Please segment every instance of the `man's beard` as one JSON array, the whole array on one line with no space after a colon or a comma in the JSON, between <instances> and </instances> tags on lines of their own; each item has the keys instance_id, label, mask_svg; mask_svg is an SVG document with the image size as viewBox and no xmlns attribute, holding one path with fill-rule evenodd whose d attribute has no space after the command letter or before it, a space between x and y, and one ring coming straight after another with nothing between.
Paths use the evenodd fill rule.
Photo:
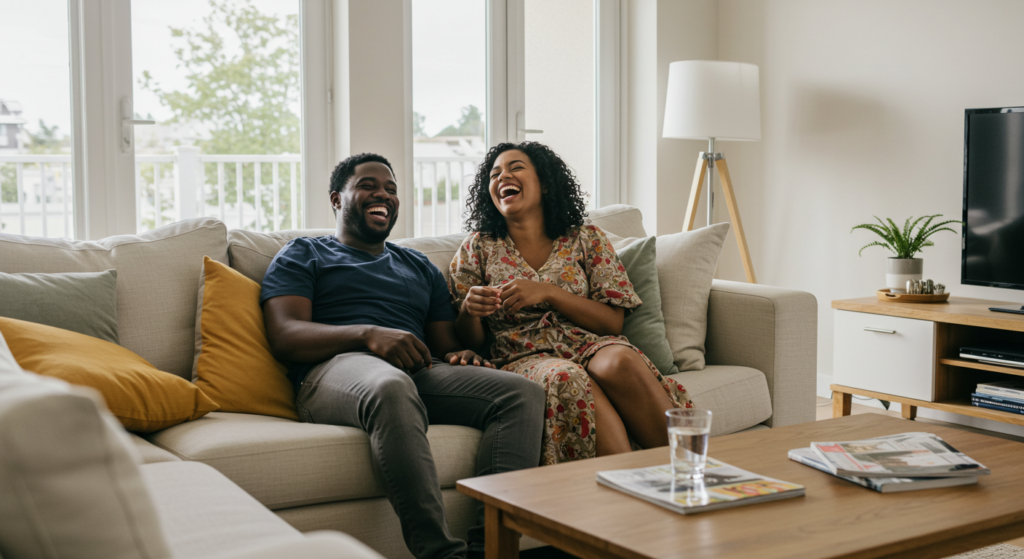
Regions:
<instances>
[{"instance_id":1,"label":"man's beard","mask_svg":"<svg viewBox=\"0 0 1024 559\"><path fill-rule=\"evenodd\" d=\"M393 228L397 222L398 209L392 210L389 207L389 215L390 223L384 231L379 231L372 228L367 222L365 211L356 204L347 204L343 210L343 219L346 224L354 224L354 231L359 238L364 241L370 243L377 243L385 241L389 236Z\"/></svg>"}]
</instances>

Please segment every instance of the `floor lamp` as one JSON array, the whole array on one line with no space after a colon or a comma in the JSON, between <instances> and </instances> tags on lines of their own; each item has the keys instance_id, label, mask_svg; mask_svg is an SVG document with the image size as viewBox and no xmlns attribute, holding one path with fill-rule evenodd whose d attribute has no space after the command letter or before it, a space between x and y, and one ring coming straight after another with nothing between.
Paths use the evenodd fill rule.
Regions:
<instances>
[{"instance_id":1,"label":"floor lamp","mask_svg":"<svg viewBox=\"0 0 1024 559\"><path fill-rule=\"evenodd\" d=\"M717 167L748 283L756 283L755 276L725 158L721 153L715 152L715 141L760 141L759 70L756 65L721 61L679 61L670 64L667 90L663 138L699 139L708 141L708 151L699 154L686 212L683 231L692 231L702 186L705 181L708 194L707 212L709 225L713 223L713 174Z\"/></svg>"}]
</instances>

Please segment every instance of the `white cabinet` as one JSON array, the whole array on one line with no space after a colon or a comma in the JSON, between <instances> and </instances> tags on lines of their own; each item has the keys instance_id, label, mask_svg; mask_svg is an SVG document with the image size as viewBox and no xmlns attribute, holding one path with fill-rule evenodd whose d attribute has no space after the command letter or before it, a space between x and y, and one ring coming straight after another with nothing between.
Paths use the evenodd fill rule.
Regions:
<instances>
[{"instance_id":1,"label":"white cabinet","mask_svg":"<svg viewBox=\"0 0 1024 559\"><path fill-rule=\"evenodd\" d=\"M931 402L935 401L934 382L935 335L936 323L928 321L874 314L837 310L835 314L834 345L834 384Z\"/></svg>"}]
</instances>

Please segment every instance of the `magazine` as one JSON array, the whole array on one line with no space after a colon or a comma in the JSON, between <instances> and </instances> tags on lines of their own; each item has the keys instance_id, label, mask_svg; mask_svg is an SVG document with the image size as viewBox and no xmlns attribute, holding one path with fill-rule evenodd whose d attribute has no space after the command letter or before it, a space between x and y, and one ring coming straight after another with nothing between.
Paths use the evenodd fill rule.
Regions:
<instances>
[{"instance_id":1,"label":"magazine","mask_svg":"<svg viewBox=\"0 0 1024 559\"><path fill-rule=\"evenodd\" d=\"M867 477L954 477L987 475L991 472L981 464L961 453L932 433L912 432L857 441L837 442L812 442L811 447L833 474L846 476Z\"/></svg>"},{"instance_id":2,"label":"magazine","mask_svg":"<svg viewBox=\"0 0 1024 559\"><path fill-rule=\"evenodd\" d=\"M972 394L971 402L973 406L1001 411L1020 415L1024 415L1024 402L1019 401L987 396L979 393Z\"/></svg>"},{"instance_id":3,"label":"magazine","mask_svg":"<svg viewBox=\"0 0 1024 559\"><path fill-rule=\"evenodd\" d=\"M1000 396L1020 399L1024 399L1024 381L1015 380L1007 381L985 383L978 383L976 392L994 396Z\"/></svg>"},{"instance_id":4,"label":"magazine","mask_svg":"<svg viewBox=\"0 0 1024 559\"><path fill-rule=\"evenodd\" d=\"M871 478L851 476L839 476L832 473L810 447L790 450L787 456L792 460L832 475L839 478L881 493L891 493L944 487L977 484L977 477L908 478Z\"/></svg>"},{"instance_id":5,"label":"magazine","mask_svg":"<svg viewBox=\"0 0 1024 559\"><path fill-rule=\"evenodd\" d=\"M687 504L685 486L677 486L673 493L671 466L667 465L636 469L603 471L597 473L597 482L604 485L671 510L685 514L693 514L748 504L758 503L804 495L804 486L758 475L708 457L704 480L708 498L707 504L701 505Z\"/></svg>"}]
</instances>

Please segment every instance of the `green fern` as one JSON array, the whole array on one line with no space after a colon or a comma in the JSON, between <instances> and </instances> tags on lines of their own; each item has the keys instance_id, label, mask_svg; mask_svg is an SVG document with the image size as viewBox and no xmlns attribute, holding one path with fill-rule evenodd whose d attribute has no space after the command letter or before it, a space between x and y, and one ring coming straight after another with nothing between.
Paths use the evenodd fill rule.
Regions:
<instances>
[{"instance_id":1,"label":"green fern","mask_svg":"<svg viewBox=\"0 0 1024 559\"><path fill-rule=\"evenodd\" d=\"M934 219L943 216L940 214L922 216L916 219L912 217L908 218L901 229L890 217L883 220L873 215L878 224L868 223L855 226L850 230L865 229L881 237L883 241L874 241L861 248L858 254L862 253L864 249L874 246L880 246L886 248L895 254L896 258L905 259L912 258L925 247L934 246L933 242L927 239L939 231L948 231L956 233L956 231L946 226L952 224L963 224L958 220L948 220L932 224Z\"/></svg>"}]
</instances>

